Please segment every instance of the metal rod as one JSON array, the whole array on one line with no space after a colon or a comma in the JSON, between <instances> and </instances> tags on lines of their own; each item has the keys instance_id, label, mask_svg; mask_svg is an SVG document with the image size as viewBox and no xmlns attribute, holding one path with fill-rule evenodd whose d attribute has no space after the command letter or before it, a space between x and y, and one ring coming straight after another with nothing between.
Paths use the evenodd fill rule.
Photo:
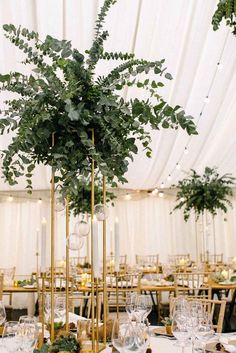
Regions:
<instances>
[{"instance_id":1,"label":"metal rod","mask_svg":"<svg viewBox=\"0 0 236 353\"><path fill-rule=\"evenodd\" d=\"M40 349L44 342L45 325L45 323L44 309L45 303L45 273L42 273L42 300L41 304L42 308L41 306L42 317L41 321L42 325L42 334L40 342Z\"/></svg>"},{"instance_id":2,"label":"metal rod","mask_svg":"<svg viewBox=\"0 0 236 353\"><path fill-rule=\"evenodd\" d=\"M106 332L107 314L107 293L106 274L106 265L107 267L106 258L106 219L104 219L103 222L103 342L105 346L106 344ZM103 176L103 200L104 210L105 212L106 200L106 178L107 177Z\"/></svg>"},{"instance_id":3,"label":"metal rod","mask_svg":"<svg viewBox=\"0 0 236 353\"><path fill-rule=\"evenodd\" d=\"M98 353L99 349L99 327L98 323L99 313L99 279L97 278L95 279L96 289L96 350Z\"/></svg>"},{"instance_id":4,"label":"metal rod","mask_svg":"<svg viewBox=\"0 0 236 353\"><path fill-rule=\"evenodd\" d=\"M116 282L116 307L117 315L117 319L119 319L119 301L118 294L119 296L118 285L118 272L115 272Z\"/></svg>"},{"instance_id":5,"label":"metal rod","mask_svg":"<svg viewBox=\"0 0 236 353\"><path fill-rule=\"evenodd\" d=\"M69 248L67 242L66 240L66 242L66 333L69 333ZM69 236L69 199L67 196L66 201L66 239L67 240Z\"/></svg>"},{"instance_id":6,"label":"metal rod","mask_svg":"<svg viewBox=\"0 0 236 353\"><path fill-rule=\"evenodd\" d=\"M216 254L216 240L215 225L215 218L216 217L212 216L213 228L213 242L214 246L213 244L214 248L214 254Z\"/></svg>"},{"instance_id":7,"label":"metal rod","mask_svg":"<svg viewBox=\"0 0 236 353\"><path fill-rule=\"evenodd\" d=\"M54 340L54 260L55 254L54 254L55 228L55 220L54 216L55 202L55 193L54 178L55 174L54 169L52 166L51 186L51 333L51 342L55 341ZM52 146L53 148L55 142L54 137L54 132L52 135Z\"/></svg>"},{"instance_id":8,"label":"metal rod","mask_svg":"<svg viewBox=\"0 0 236 353\"><path fill-rule=\"evenodd\" d=\"M92 351L95 352L95 330L94 305L94 264L93 243L93 228L94 208L94 176L95 172L94 167L94 161L92 158L91 169L91 302L92 300L91 306L91 310L92 330ZM92 129L92 142L93 146L95 144L94 129Z\"/></svg>"},{"instance_id":9,"label":"metal rod","mask_svg":"<svg viewBox=\"0 0 236 353\"><path fill-rule=\"evenodd\" d=\"M205 254L205 238L206 222L206 213L204 210L204 213L202 215L202 225L203 229L202 238L203 245L202 246L203 254Z\"/></svg>"},{"instance_id":10,"label":"metal rod","mask_svg":"<svg viewBox=\"0 0 236 353\"><path fill-rule=\"evenodd\" d=\"M196 260L197 264L199 263L199 259L198 248L198 237L197 226L197 222L195 218L195 238L196 252Z\"/></svg>"}]
</instances>

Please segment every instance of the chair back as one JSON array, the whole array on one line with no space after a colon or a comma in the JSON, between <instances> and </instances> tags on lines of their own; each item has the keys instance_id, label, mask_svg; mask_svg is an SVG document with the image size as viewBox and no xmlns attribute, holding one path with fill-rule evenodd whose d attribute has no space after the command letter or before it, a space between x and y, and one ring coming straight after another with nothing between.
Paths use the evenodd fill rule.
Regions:
<instances>
[{"instance_id":1,"label":"chair back","mask_svg":"<svg viewBox=\"0 0 236 353\"><path fill-rule=\"evenodd\" d=\"M15 273L16 267L11 267L13 268L0 268L0 275L3 275L4 277L4 285L7 286L12 286L14 281L15 275Z\"/></svg>"},{"instance_id":2,"label":"chair back","mask_svg":"<svg viewBox=\"0 0 236 353\"><path fill-rule=\"evenodd\" d=\"M113 273L114 272L115 264L115 256L113 255L109 256L107 256L106 259L107 272L109 273ZM120 267L120 271L123 272L127 272L127 255L122 255L119 257Z\"/></svg>"},{"instance_id":3,"label":"chair back","mask_svg":"<svg viewBox=\"0 0 236 353\"><path fill-rule=\"evenodd\" d=\"M183 262L182 266L183 265L187 266L190 261L190 254L177 254L175 255L168 255L168 262L172 265L176 266L181 265L181 262L182 260Z\"/></svg>"},{"instance_id":4,"label":"chair back","mask_svg":"<svg viewBox=\"0 0 236 353\"><path fill-rule=\"evenodd\" d=\"M84 266L87 262L88 264L88 260L87 256L82 256L84 257L70 257L70 266L73 267L77 267Z\"/></svg>"},{"instance_id":5,"label":"chair back","mask_svg":"<svg viewBox=\"0 0 236 353\"><path fill-rule=\"evenodd\" d=\"M211 288L208 283L209 277L209 273L201 272L190 272L192 273L187 272L183 273L179 272L178 273L174 273L174 280L175 292L176 296L183 295L187 296L188 297L198 297L211 298Z\"/></svg>"},{"instance_id":6,"label":"chair back","mask_svg":"<svg viewBox=\"0 0 236 353\"><path fill-rule=\"evenodd\" d=\"M190 301L195 300L193 301L198 301L202 303L204 312L208 313L213 322L213 327L217 333L221 333L222 331L226 306L226 301L225 299L221 300L209 299L203 298L199 299L189 298Z\"/></svg>"},{"instance_id":7,"label":"chair back","mask_svg":"<svg viewBox=\"0 0 236 353\"><path fill-rule=\"evenodd\" d=\"M82 293L76 292L78 293L75 293L71 296L69 296L69 311L79 313L77 314L88 319L91 319L91 315L92 301L91 295L86 295ZM100 321L101 317L102 296L102 293L100 293L97 301L97 297L95 295L94 298L95 318L98 316L98 322Z\"/></svg>"},{"instance_id":8,"label":"chair back","mask_svg":"<svg viewBox=\"0 0 236 353\"><path fill-rule=\"evenodd\" d=\"M201 253L200 256L200 260L202 263L215 264L223 263L223 253L217 254L209 254L209 252L204 252L206 253Z\"/></svg>"},{"instance_id":9,"label":"chair back","mask_svg":"<svg viewBox=\"0 0 236 353\"><path fill-rule=\"evenodd\" d=\"M136 255L136 264L143 267L155 266L157 267L159 263L159 254L155 254L157 255Z\"/></svg>"},{"instance_id":10,"label":"chair back","mask_svg":"<svg viewBox=\"0 0 236 353\"><path fill-rule=\"evenodd\" d=\"M113 307L117 307L117 303L119 307L123 307L127 304L126 303L127 296L134 292L140 292L140 283L141 275L139 274L135 274L131 273L133 274L121 274L117 277L114 275L108 275L107 278L107 292L108 296L107 300L108 306L108 310L109 310Z\"/></svg>"}]
</instances>

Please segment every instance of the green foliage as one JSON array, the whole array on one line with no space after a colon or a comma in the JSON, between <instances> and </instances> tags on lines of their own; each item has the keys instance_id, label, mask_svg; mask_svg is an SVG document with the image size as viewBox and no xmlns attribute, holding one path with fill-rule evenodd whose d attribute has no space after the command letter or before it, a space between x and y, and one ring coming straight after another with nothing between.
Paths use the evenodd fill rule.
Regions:
<instances>
[{"instance_id":1,"label":"green foliage","mask_svg":"<svg viewBox=\"0 0 236 353\"><path fill-rule=\"evenodd\" d=\"M221 21L224 19L226 20L226 25L232 28L232 32L235 36L236 34L236 0L219 0L217 7L217 9L214 14L212 18L213 31L214 30L215 31L219 29Z\"/></svg>"},{"instance_id":2,"label":"green foliage","mask_svg":"<svg viewBox=\"0 0 236 353\"><path fill-rule=\"evenodd\" d=\"M47 344L47 343L43 345L41 349L34 349L34 353L56 353L64 351L67 351L73 353L79 353L80 351L80 346L76 339L73 335L69 335L71 336L62 336L55 340L51 345Z\"/></svg>"},{"instance_id":3,"label":"green foliage","mask_svg":"<svg viewBox=\"0 0 236 353\"><path fill-rule=\"evenodd\" d=\"M175 206L174 210L184 208L184 220L187 221L190 216L191 210L194 210L197 219L206 210L214 216L216 215L219 209L225 213L227 212L227 206L233 206L229 198L232 194L231 186L234 185L235 178L230 175L232 174L225 174L220 176L215 168L206 167L203 175L201 176L197 174L195 170L191 169L190 176L178 182L177 187L178 189L176 201L179 203Z\"/></svg>"},{"instance_id":4,"label":"green foliage","mask_svg":"<svg viewBox=\"0 0 236 353\"><path fill-rule=\"evenodd\" d=\"M75 216L81 213L91 213L91 178L90 174L87 178L72 175L65 177L63 185L60 191L64 198L68 197L69 203L69 209ZM103 194L102 183L101 178L95 176L94 195L94 205L103 203ZM108 191L106 193L106 204L111 203L113 206L112 199L113 201L116 197L112 192Z\"/></svg>"},{"instance_id":5,"label":"green foliage","mask_svg":"<svg viewBox=\"0 0 236 353\"><path fill-rule=\"evenodd\" d=\"M81 175L87 178L91 172L91 159L95 161L96 167L114 187L117 181L122 183L126 182L124 175L128 168L129 160L133 160L133 155L138 153L137 141L140 141L147 156L151 157L150 134L147 126L157 130L161 128L185 129L188 134L196 134L196 128L191 116L187 116L180 106L171 107L161 98L159 90L164 84L165 79L169 80L173 78L163 65L165 60L151 62L135 58L133 54L104 52L103 45L108 35L103 29L103 24L108 11L115 0L105 0L98 17L95 29L95 36L91 49L84 55L71 47L70 41L55 39L48 35L44 41L40 41L38 33L21 27L17 28L13 25L4 25L5 35L15 45L26 54L23 63L34 67L29 77L18 72L0 75L1 90L15 93L15 98L7 101L7 108L1 112L0 133L15 131L16 135L6 150L2 151L4 177L10 185L16 184L18 177L25 176L29 193L33 188L31 178L36 164L40 163L51 166L57 175L56 182L62 181L68 188L68 194L76 194L69 187L77 182L71 180ZM94 71L99 60L110 60L108 59L125 61L106 76L95 78ZM126 101L117 93L126 87L137 87L148 92L148 100L131 99ZM142 79L150 73L160 79ZM95 144L92 143L91 136L92 128L95 132ZM52 147L52 134L54 138L54 144Z\"/></svg>"}]
</instances>

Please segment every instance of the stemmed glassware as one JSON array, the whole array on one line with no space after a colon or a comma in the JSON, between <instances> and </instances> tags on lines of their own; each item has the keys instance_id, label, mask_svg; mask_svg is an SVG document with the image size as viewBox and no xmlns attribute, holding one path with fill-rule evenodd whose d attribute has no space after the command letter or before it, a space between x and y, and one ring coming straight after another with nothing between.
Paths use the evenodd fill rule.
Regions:
<instances>
[{"instance_id":1,"label":"stemmed glassware","mask_svg":"<svg viewBox=\"0 0 236 353\"><path fill-rule=\"evenodd\" d=\"M2 340L3 347L4 347L11 353L15 353L19 351L21 347L20 327L19 323L16 321L10 321L5 323L3 331Z\"/></svg>"},{"instance_id":2,"label":"stemmed glassware","mask_svg":"<svg viewBox=\"0 0 236 353\"><path fill-rule=\"evenodd\" d=\"M178 345L182 347L182 353L184 352L184 348L188 343L188 341L191 335L191 333L189 329L189 312L187 311L175 310L172 320L172 331L173 335L177 338L177 342L176 345Z\"/></svg>"},{"instance_id":3,"label":"stemmed glassware","mask_svg":"<svg viewBox=\"0 0 236 353\"><path fill-rule=\"evenodd\" d=\"M0 301L0 325L2 325L6 319L6 314L5 307L2 301Z\"/></svg>"},{"instance_id":4,"label":"stemmed glassware","mask_svg":"<svg viewBox=\"0 0 236 353\"><path fill-rule=\"evenodd\" d=\"M120 319L116 319L113 324L112 337L112 343L115 348L121 353L126 353L128 349L131 349L134 345L135 340L134 329L132 324L129 320L125 321Z\"/></svg>"},{"instance_id":5,"label":"stemmed glassware","mask_svg":"<svg viewBox=\"0 0 236 353\"><path fill-rule=\"evenodd\" d=\"M146 295L138 295L137 293L133 293L127 298L126 305L126 311L131 321L136 320L140 322L144 322L144 321L148 316L152 309L152 302L150 297Z\"/></svg>"}]
</instances>

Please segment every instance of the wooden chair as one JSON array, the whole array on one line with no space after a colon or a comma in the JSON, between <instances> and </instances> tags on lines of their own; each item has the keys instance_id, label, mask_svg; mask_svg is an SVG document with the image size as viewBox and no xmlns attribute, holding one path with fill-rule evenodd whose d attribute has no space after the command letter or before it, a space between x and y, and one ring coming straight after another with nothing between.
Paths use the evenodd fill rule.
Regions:
<instances>
[{"instance_id":1,"label":"wooden chair","mask_svg":"<svg viewBox=\"0 0 236 353\"><path fill-rule=\"evenodd\" d=\"M200 260L202 263L215 264L222 264L223 262L223 253L217 254L209 254L208 250L207 252L203 253L200 254Z\"/></svg>"},{"instance_id":2,"label":"wooden chair","mask_svg":"<svg viewBox=\"0 0 236 353\"><path fill-rule=\"evenodd\" d=\"M203 310L210 315L211 320L212 318L213 323L213 327L217 333L221 333L222 332L224 319L226 304L226 300L222 300L206 299L207 298L198 299L190 298L187 300L192 301L192 300L201 302L203 306Z\"/></svg>"},{"instance_id":3,"label":"wooden chair","mask_svg":"<svg viewBox=\"0 0 236 353\"><path fill-rule=\"evenodd\" d=\"M106 259L107 271L108 273L112 273L114 272L115 260L115 256L113 255L111 256L107 256ZM119 257L120 265L120 271L123 272L127 272L127 255L122 255Z\"/></svg>"},{"instance_id":4,"label":"wooden chair","mask_svg":"<svg viewBox=\"0 0 236 353\"><path fill-rule=\"evenodd\" d=\"M136 255L136 264L140 266L147 267L151 266L151 267L155 266L157 267L159 263L159 255L157 254L155 255Z\"/></svg>"},{"instance_id":5,"label":"wooden chair","mask_svg":"<svg viewBox=\"0 0 236 353\"><path fill-rule=\"evenodd\" d=\"M175 294L176 296L183 295L190 297L202 297L210 299L211 297L211 288L208 283L208 281L209 273L202 272L180 273L174 273L174 278Z\"/></svg>"},{"instance_id":6,"label":"wooden chair","mask_svg":"<svg viewBox=\"0 0 236 353\"><path fill-rule=\"evenodd\" d=\"M190 261L190 254L177 254L175 255L168 255L168 261L171 265L178 266L181 262L181 260L184 260L185 261L185 265L187 265Z\"/></svg>"},{"instance_id":7,"label":"wooden chair","mask_svg":"<svg viewBox=\"0 0 236 353\"><path fill-rule=\"evenodd\" d=\"M6 286L13 286L14 282L15 276L16 267L11 267L13 268L0 268L0 275L3 275L4 280L3 285ZM4 293L4 296L9 296L9 303L10 307L12 305L12 301L13 293Z\"/></svg>"},{"instance_id":8,"label":"wooden chair","mask_svg":"<svg viewBox=\"0 0 236 353\"><path fill-rule=\"evenodd\" d=\"M75 267L84 266L87 262L88 264L88 260L87 256L82 256L84 257L70 257L70 265L71 267Z\"/></svg>"},{"instance_id":9,"label":"wooden chair","mask_svg":"<svg viewBox=\"0 0 236 353\"><path fill-rule=\"evenodd\" d=\"M120 274L116 281L116 275L108 275L107 278L107 298L108 312L113 308L117 308L117 302L120 309L122 307L124 308L126 304L126 302L127 296L134 292L140 292L140 274Z\"/></svg>"}]
</instances>

